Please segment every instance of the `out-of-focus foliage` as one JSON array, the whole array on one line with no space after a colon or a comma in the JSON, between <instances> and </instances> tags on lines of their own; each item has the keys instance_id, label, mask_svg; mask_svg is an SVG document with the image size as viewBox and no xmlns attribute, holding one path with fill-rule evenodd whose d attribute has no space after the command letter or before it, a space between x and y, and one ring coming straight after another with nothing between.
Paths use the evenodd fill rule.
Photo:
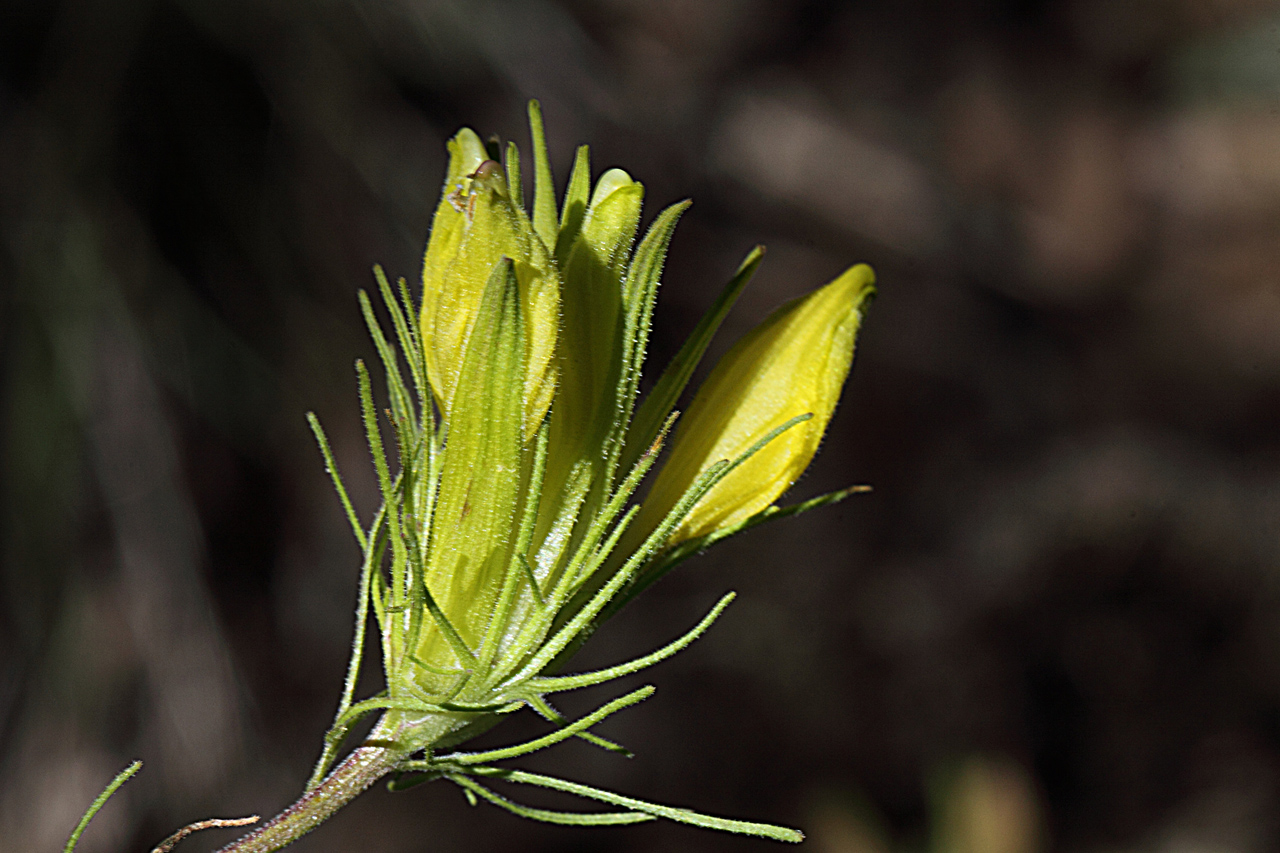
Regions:
<instances>
[{"instance_id":1,"label":"out-of-focus foliage","mask_svg":"<svg viewBox=\"0 0 1280 853\"><path fill-rule=\"evenodd\" d=\"M1025 769L1010 760L987 756L972 756L961 761L948 761L932 769L931 799L926 839L907 831L902 839L889 839L882 816L863 797L831 792L813 804L810 820L822 848L833 853L889 853L892 849L922 853L1038 853L1046 848L1037 792Z\"/></svg>"},{"instance_id":2,"label":"out-of-focus foliage","mask_svg":"<svg viewBox=\"0 0 1280 853\"><path fill-rule=\"evenodd\" d=\"M708 0L273 2L13 1L0 13L0 835L13 850L56 850L91 797L134 756L148 768L96 817L79 850L143 849L191 818L260 810L294 795L335 705L358 564L301 413L318 411L366 518L377 501L352 403L351 360L369 353L353 295L375 263L413 279L445 166L438 142L464 124L519 133L527 97L542 99L561 181L577 142L590 140L599 168L625 162L655 209L691 194L658 308L651 365L662 366L754 241L770 253L707 361L777 304L862 258L875 262L881 293L859 349L859 377L832 421L816 470L793 490L796 499L862 481L876 491L777 528L752 532L663 581L592 641L580 664L618 661L679 632L726 586L747 593L701 645L667 666L656 701L602 733L665 746L631 762L569 748L554 758L599 785L794 823L854 789L884 818L884 838L926 840L931 771L957 754L1007 754L1039 791L1047 850L1270 850L1280 842L1280 337L1280 9L1254 0L1213 2ZM450 792L368 797L308 844L315 850L407 850L459 848L561 849L560 832L498 817L480 823ZM602 850L725 848L745 842L644 825L574 838ZM814 821L811 844L836 851L840 823Z\"/></svg>"}]
</instances>

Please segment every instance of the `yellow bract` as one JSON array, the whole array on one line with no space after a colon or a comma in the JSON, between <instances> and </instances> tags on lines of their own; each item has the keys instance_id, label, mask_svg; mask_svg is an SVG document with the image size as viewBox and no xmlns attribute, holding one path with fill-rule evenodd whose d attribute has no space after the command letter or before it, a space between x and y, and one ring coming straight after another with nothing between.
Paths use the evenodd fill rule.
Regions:
<instances>
[{"instance_id":1,"label":"yellow bract","mask_svg":"<svg viewBox=\"0 0 1280 853\"><path fill-rule=\"evenodd\" d=\"M512 259L524 321L524 433L526 440L533 435L548 410L555 388L555 365L553 359L559 324L560 278L554 262L522 208L512 201L505 173L499 164L486 158L483 146L473 131L464 128L449 142L450 166L442 198L436 212L423 265L423 298L421 324L426 345L427 371L439 404L447 421L457 389L465 345L473 327L485 286L495 266L505 257Z\"/></svg>"},{"instance_id":2,"label":"yellow bract","mask_svg":"<svg viewBox=\"0 0 1280 853\"><path fill-rule=\"evenodd\" d=\"M602 450L622 406L617 386L622 383L626 303L624 290L630 253L640 215L644 188L621 169L610 169L600 178L571 243L562 253L563 313L557 358L560 368L552 416L544 506L538 534L545 537L557 522L565 523L564 506L577 506L591 486L591 474L607 465L608 454ZM558 558L568 544L565 536L547 538L547 546L536 559L541 566ZM604 478L597 478L597 499L603 499Z\"/></svg>"},{"instance_id":3,"label":"yellow bract","mask_svg":"<svg viewBox=\"0 0 1280 853\"><path fill-rule=\"evenodd\" d=\"M614 388L620 380L618 364L623 347L623 287L631 248L640 214L644 188L621 169L610 169L598 181L578 234L563 263L564 310L560 357L562 365L554 418L571 425L571 431L586 440L600 441L616 417Z\"/></svg>"},{"instance_id":4,"label":"yellow bract","mask_svg":"<svg viewBox=\"0 0 1280 853\"><path fill-rule=\"evenodd\" d=\"M740 341L719 362L680 421L669 457L645 502L637 527L641 531L652 529L688 489L697 476L719 460L735 460L772 430L799 416L810 413L813 417L788 429L740 464L698 502L668 540L669 544L715 532L739 523L766 508L799 478L816 452L850 367L864 303L873 292L874 275L869 266L859 264L819 290L783 306Z\"/></svg>"}]
</instances>

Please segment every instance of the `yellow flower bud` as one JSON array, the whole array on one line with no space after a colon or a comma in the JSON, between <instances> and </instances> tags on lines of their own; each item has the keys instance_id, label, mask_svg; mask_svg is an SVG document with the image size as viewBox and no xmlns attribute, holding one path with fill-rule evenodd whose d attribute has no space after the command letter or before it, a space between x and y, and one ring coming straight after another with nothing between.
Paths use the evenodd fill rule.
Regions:
<instances>
[{"instance_id":1,"label":"yellow flower bud","mask_svg":"<svg viewBox=\"0 0 1280 853\"><path fill-rule=\"evenodd\" d=\"M610 169L599 179L581 224L580 231L563 265L564 311L560 354L561 371L554 418L567 424L575 435L598 442L612 424L617 404L612 392L619 380L623 327L623 291L630 253L640 214L644 188L621 169Z\"/></svg>"},{"instance_id":2,"label":"yellow flower bud","mask_svg":"<svg viewBox=\"0 0 1280 853\"><path fill-rule=\"evenodd\" d=\"M464 349L472 330L486 284L495 266L505 257L513 261L525 326L524 438L532 436L548 410L555 388L556 373L553 358L559 326L560 278L553 260L520 205L513 203L503 168L485 156L483 145L473 131L464 128L449 142L450 164L444 192L436 212L423 264L423 297L421 319L429 378L438 402L447 420L458 384Z\"/></svg>"},{"instance_id":3,"label":"yellow flower bud","mask_svg":"<svg viewBox=\"0 0 1280 853\"><path fill-rule=\"evenodd\" d=\"M770 431L801 415L812 414L812 418L788 428L722 479L695 506L668 540L669 544L709 534L734 525L765 509L793 484L815 455L851 365L856 335L867 298L874 293L874 275L869 266L858 264L819 290L783 306L741 340L718 363L679 422L670 455L645 502L636 526L641 533L652 529L678 501L699 474L718 461L737 459Z\"/></svg>"}]
</instances>

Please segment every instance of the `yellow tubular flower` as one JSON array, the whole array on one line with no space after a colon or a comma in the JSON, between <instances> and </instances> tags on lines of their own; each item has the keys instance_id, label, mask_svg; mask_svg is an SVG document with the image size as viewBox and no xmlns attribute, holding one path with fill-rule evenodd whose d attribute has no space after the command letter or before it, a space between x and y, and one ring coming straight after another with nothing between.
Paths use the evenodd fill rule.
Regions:
<instances>
[{"instance_id":1,"label":"yellow tubular flower","mask_svg":"<svg viewBox=\"0 0 1280 853\"><path fill-rule=\"evenodd\" d=\"M457 387L466 343L473 328L486 282L495 266L505 257L513 261L525 326L524 439L531 437L549 408L555 385L556 372L553 359L559 323L560 279L554 262L520 205L513 203L504 171L498 163L487 159L481 141L471 129L463 129L449 142L450 164L442 198L437 208L423 265L423 298L421 321L426 347L427 368L433 390L447 421Z\"/></svg>"},{"instance_id":2,"label":"yellow tubular flower","mask_svg":"<svg viewBox=\"0 0 1280 853\"><path fill-rule=\"evenodd\" d=\"M668 540L668 544L702 536L736 525L769 506L796 481L815 455L851 365L855 341L867 298L874 293L874 275L869 266L859 264L819 290L783 306L741 340L718 363L679 422L670 455L646 500L636 526L641 534L653 529L687 490L699 474L720 460L736 460L769 432L798 416L811 413L812 418L789 428L751 456L718 483L698 502Z\"/></svg>"}]
</instances>

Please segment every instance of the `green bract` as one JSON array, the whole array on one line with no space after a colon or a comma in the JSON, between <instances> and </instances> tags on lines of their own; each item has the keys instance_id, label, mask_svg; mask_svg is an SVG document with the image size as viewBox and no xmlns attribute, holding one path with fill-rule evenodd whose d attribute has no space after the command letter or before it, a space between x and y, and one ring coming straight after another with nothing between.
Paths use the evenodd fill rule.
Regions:
<instances>
[{"instance_id":1,"label":"green bract","mask_svg":"<svg viewBox=\"0 0 1280 853\"><path fill-rule=\"evenodd\" d=\"M396 344L393 348L364 293L361 305L385 369L388 405L380 417L366 368L357 363L361 403L383 502L369 526L359 524L317 421L311 421L364 555L353 654L339 710L310 786L320 785L352 723L370 712L384 712L367 743L392 744L398 786L447 777L466 792L526 816L563 823L610 824L661 818L798 842L797 830L705 816L493 764L574 736L620 751L588 730L594 723L653 692L636 690L571 724L546 701L551 693L598 684L637 671L679 651L706 629L733 597L729 593L691 632L643 658L598 672L564 675L559 670L599 623L673 565L714 540L763 521L841 499L849 490L782 510L772 505L810 463L838 399L873 276L866 266L854 267L825 288L782 308L729 352L698 393L648 496L637 503L637 488L660 459L676 403L716 329L761 259L754 250L637 411L639 381L662 264L684 201L662 210L636 244L644 188L619 168L605 171L592 187L588 152L580 148L561 204L555 198L537 103L532 104L534 195L530 213L524 208L517 149L489 149L467 128L449 141L449 167L423 263L420 302L402 279L397 291L375 270ZM549 734L528 743L478 754L446 750L526 706L553 724ZM607 813L560 813L515 805L487 787L492 778L572 792L622 808ZM369 613L380 637L386 689L360 702L354 697Z\"/></svg>"}]
</instances>

